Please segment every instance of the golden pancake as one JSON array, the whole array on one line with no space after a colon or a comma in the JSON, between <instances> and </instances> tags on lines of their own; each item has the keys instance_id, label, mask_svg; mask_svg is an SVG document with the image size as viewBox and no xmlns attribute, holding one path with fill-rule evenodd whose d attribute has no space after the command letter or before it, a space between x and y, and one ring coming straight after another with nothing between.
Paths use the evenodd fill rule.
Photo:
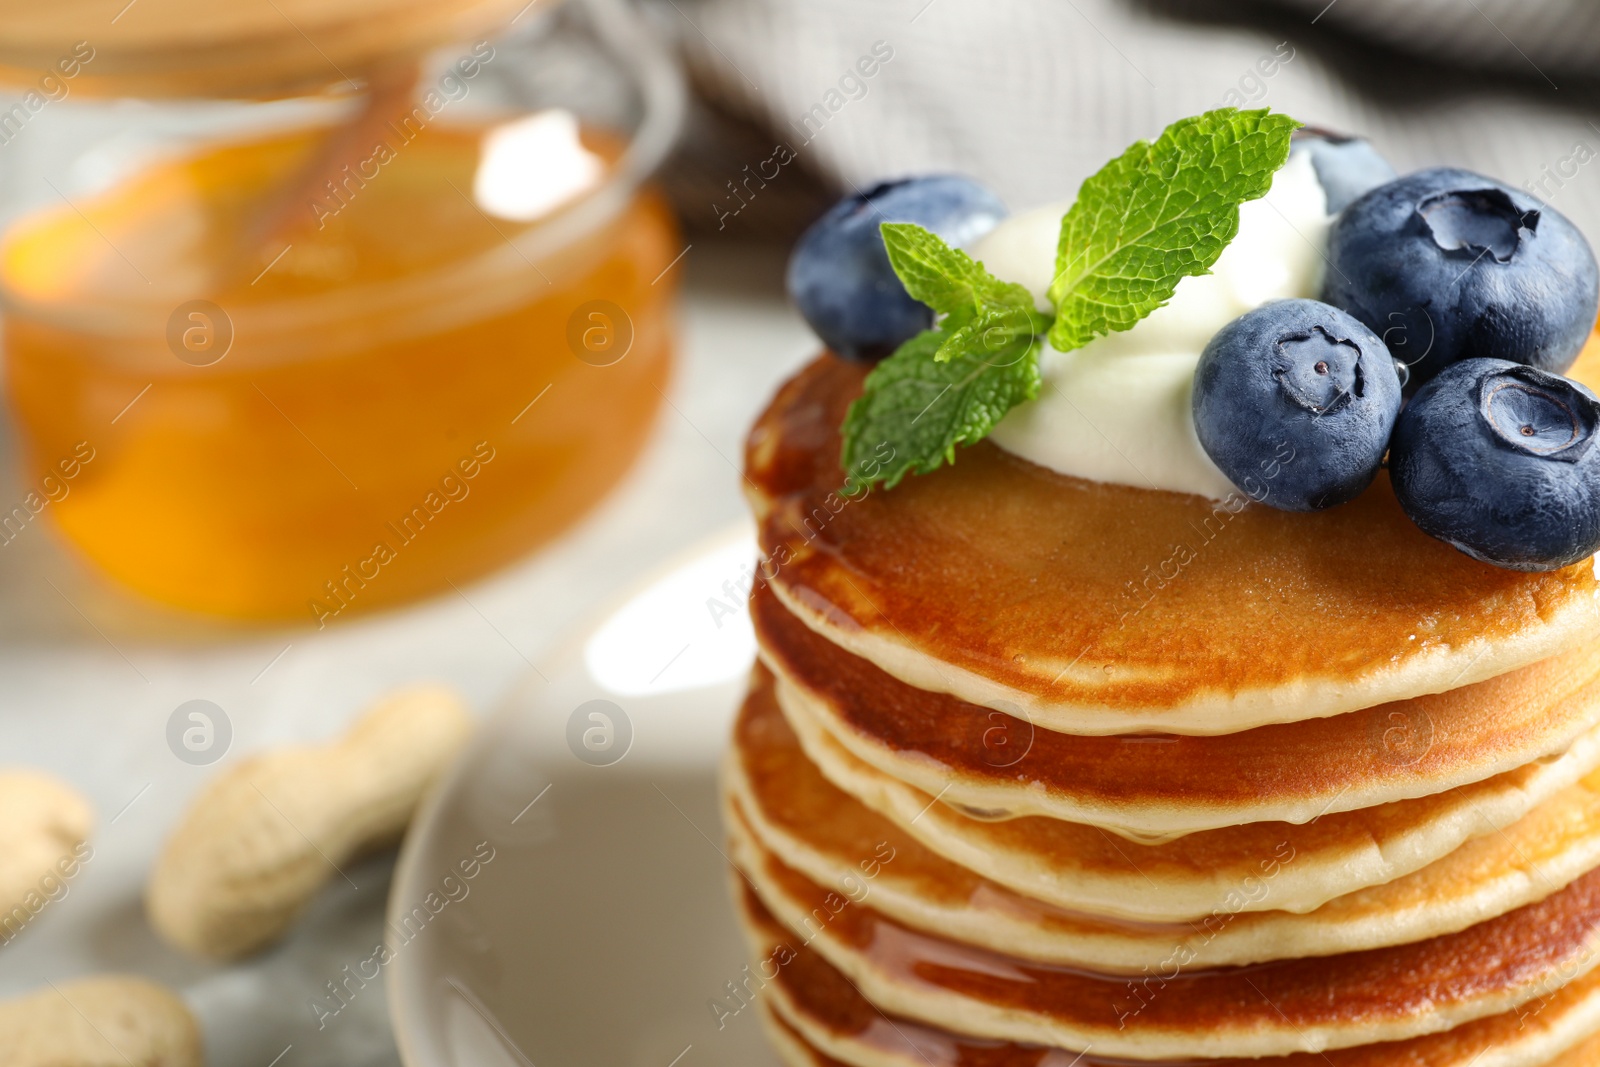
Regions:
<instances>
[{"instance_id":1,"label":"golden pancake","mask_svg":"<svg viewBox=\"0 0 1600 1067\"><path fill-rule=\"evenodd\" d=\"M785 1067L851 1067L851 1065L828 1056L812 1046L793 1028L764 1003L757 1008L769 1043L774 1049ZM1589 1038L1553 1059L1545 1061L1539 1067L1596 1067L1600 1062L1600 1034ZM1052 1050L1030 1063L1030 1067L1093 1067L1098 1061L1092 1056L1081 1057L1057 1050ZM1303 1053L1291 1057L1250 1062L1272 1065L1296 1062L1306 1063L1317 1062ZM891 1061L921 1067L929 1067L929 1061L919 1060ZM873 1065L888 1064L890 1060L862 1060ZM1493 1062L1504 1067L1506 1060L1497 1058ZM983 1059L973 1059L971 1064L988 1063Z\"/></svg>"},{"instance_id":2,"label":"golden pancake","mask_svg":"<svg viewBox=\"0 0 1600 1067\"><path fill-rule=\"evenodd\" d=\"M773 696L770 674L760 668L735 726L733 743L747 761L754 750L779 760L810 760L833 783L948 860L1024 895L1075 912L1142 921L1188 921L1214 914L1272 910L1307 912L1343 895L1407 875L1449 854L1471 838L1511 825L1539 803L1582 778L1600 764L1600 727L1579 739L1566 753L1442 794L1327 816L1303 825L1264 822L1199 832L1159 845L1141 845L1089 826L1034 815L993 822L973 819L861 762L802 715L785 717Z\"/></svg>"},{"instance_id":3,"label":"golden pancake","mask_svg":"<svg viewBox=\"0 0 1600 1067\"><path fill-rule=\"evenodd\" d=\"M1160 840L1199 830L1257 821L1305 822L1320 815L1428 795L1496 775L1565 748L1600 720L1600 649L1586 646L1474 685L1333 717L1267 726L1228 735L1145 737L1078 736L1033 729L1029 721L907 685L823 638L786 611L768 588L757 588L750 602L763 660L781 680L779 703L796 702L851 753L885 773L955 805L1014 814L1038 814L1099 826L1139 840Z\"/></svg>"},{"instance_id":4,"label":"golden pancake","mask_svg":"<svg viewBox=\"0 0 1600 1067\"><path fill-rule=\"evenodd\" d=\"M870 1002L887 1012L962 1032L1134 1058L1258 1057L1403 1040L1508 1011L1587 972L1600 957L1600 871L1591 872L1546 899L1451 935L1364 952L1208 970L1180 957L1163 974L1113 976L1017 959L902 926L865 904L823 888L746 841L731 858L749 880L744 907L763 907L797 939L839 970Z\"/></svg>"},{"instance_id":5,"label":"golden pancake","mask_svg":"<svg viewBox=\"0 0 1600 1067\"><path fill-rule=\"evenodd\" d=\"M1113 1058L1097 1047L1086 1054L1049 1047L969 1036L888 1013L872 1005L850 981L761 910L758 900L741 910L741 919L762 983L757 1000L781 1027L776 1044L787 1062L855 1065L861 1067L1090 1067L1129 1063L1126 1058ZM1195 1060L1188 1051L1162 1063L1204 1064L1208 1067L1550 1067L1588 1067L1596 1049L1593 1039L1600 1026L1600 972L1591 972L1560 989L1533 999L1516 1009L1436 1033L1405 1040L1262 1058ZM819 1054L817 1061L789 1058L796 1041ZM1242 1008L1263 1003L1255 993L1239 1001Z\"/></svg>"},{"instance_id":6,"label":"golden pancake","mask_svg":"<svg viewBox=\"0 0 1600 1067\"><path fill-rule=\"evenodd\" d=\"M1518 573L1481 563L1424 534L1403 515L1384 475L1356 501L1312 515L1220 504L1194 496L1088 481L1058 474L983 442L960 451L954 464L855 499L840 497L839 425L867 369L824 355L784 385L752 430L746 449L747 484L760 524L764 579L788 609L830 640L911 685L1027 716L1037 727L1087 735L1155 731L1209 735L1326 716L1450 689L1507 673L1600 636L1596 572L1591 560L1549 573ZM1592 341L1571 373L1589 386L1600 386L1600 355Z\"/></svg>"},{"instance_id":7,"label":"golden pancake","mask_svg":"<svg viewBox=\"0 0 1600 1067\"><path fill-rule=\"evenodd\" d=\"M766 1038L785 1067L1097 1067L1108 1064L1120 1067L1131 1061L1109 1061L1092 1055L987 1042L934 1032L910 1023L896 1023L883 1016L878 1022L881 1040L834 1039L838 1053L856 1058L840 1060L816 1048L780 1014L773 1002L761 1001L756 1004ZM1546 1034L1514 1035L1499 1045L1481 1047L1468 1044L1477 1034L1459 1042L1454 1032L1400 1043L1245 1061L1186 1061L1218 1067L1421 1067L1597 1067L1600 1063L1600 1034L1590 1035L1550 1059L1537 1059L1543 1048L1565 1038ZM782 993L773 1000L786 1004Z\"/></svg>"},{"instance_id":8,"label":"golden pancake","mask_svg":"<svg viewBox=\"0 0 1600 1067\"><path fill-rule=\"evenodd\" d=\"M1414 941L1452 933L1546 897L1600 865L1600 771L1551 798L1502 832L1482 835L1411 875L1336 898L1312 912L1218 912L1194 923L1131 923L1072 913L1029 899L949 862L829 783L810 763L755 746L730 753L723 774L724 824L736 849L755 845L816 883L858 900L870 899L873 908L903 924L1024 959L1107 972L1166 973L1175 960L1188 960L1191 967L1233 966L1283 958L1332 955ZM757 886L763 881L759 864L745 865Z\"/></svg>"}]
</instances>

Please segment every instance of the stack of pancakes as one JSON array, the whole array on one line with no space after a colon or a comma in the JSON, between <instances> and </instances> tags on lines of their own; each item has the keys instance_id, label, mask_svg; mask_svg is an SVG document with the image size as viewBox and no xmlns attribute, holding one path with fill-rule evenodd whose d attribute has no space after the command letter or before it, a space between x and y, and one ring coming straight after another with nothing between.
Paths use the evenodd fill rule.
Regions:
<instances>
[{"instance_id":1,"label":"stack of pancakes","mask_svg":"<svg viewBox=\"0 0 1600 1067\"><path fill-rule=\"evenodd\" d=\"M723 788L737 903L753 962L730 992L759 1006L778 1052L793 1067L1059 1067L1110 1060L1456 1067L1600 1063L1600 744L1600 586L1592 562L1541 575L1494 569L1424 536L1402 515L1384 478L1354 503L1315 515L1075 479L1037 467L984 441L934 473L851 497L841 493L838 428L865 370L824 355L785 385L751 432L745 465L764 555L751 606L763 656L734 732ZM1600 376L1600 353L1573 370L1590 385Z\"/></svg>"}]
</instances>

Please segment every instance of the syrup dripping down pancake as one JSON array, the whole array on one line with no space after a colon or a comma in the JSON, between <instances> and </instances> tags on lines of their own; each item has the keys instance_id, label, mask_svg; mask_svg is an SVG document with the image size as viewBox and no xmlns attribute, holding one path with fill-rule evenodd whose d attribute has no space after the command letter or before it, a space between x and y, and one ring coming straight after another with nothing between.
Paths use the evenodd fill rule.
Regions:
<instances>
[{"instance_id":1,"label":"syrup dripping down pancake","mask_svg":"<svg viewBox=\"0 0 1600 1067\"><path fill-rule=\"evenodd\" d=\"M836 1059L818 1050L764 1002L758 1008L766 1037L785 1067L926 1067L935 1062L918 1057L902 1060L869 1056L853 1063ZM1428 1060L1361 1059L1360 1067L1381 1063L1388 1067L1402 1063L1409 1067L1525 1067L1597 1067L1600 1063L1600 1035L1590 1037L1552 1059L1535 1062L1526 1058L1526 1051L1511 1047L1503 1049L1504 1055L1486 1055L1475 1061L1436 1053ZM1091 1067L1106 1061L1056 1050L1041 1050L1033 1060L1025 1061L1027 1067ZM1322 1064L1326 1067L1340 1067L1358 1062L1349 1056L1333 1061L1308 1054L1297 1054L1289 1057L1246 1062L1271 1067L1281 1065ZM988 1048L978 1044L977 1055L960 1062L968 1067L992 1067Z\"/></svg>"},{"instance_id":2,"label":"syrup dripping down pancake","mask_svg":"<svg viewBox=\"0 0 1600 1067\"><path fill-rule=\"evenodd\" d=\"M1500 675L1600 637L1596 571L1591 561L1538 575L1483 565L1420 532L1401 512L1385 476L1352 503L1309 515L1254 505L1232 508L1194 496L1088 481L1054 473L984 442L959 450L954 464L854 500L840 497L839 427L866 369L824 355L784 385L753 428L746 447L747 484L760 527L764 575L786 607L825 637L910 685L1027 716L1039 728L1089 735L1153 731L1212 735L1345 712L1442 691ZM1593 340L1571 373L1591 387L1600 386L1600 353Z\"/></svg>"},{"instance_id":3,"label":"syrup dripping down pancake","mask_svg":"<svg viewBox=\"0 0 1600 1067\"><path fill-rule=\"evenodd\" d=\"M737 912L762 984L758 1000L807 1045L842 1063L873 1067L1096 1067L1134 1062L1241 1067L1540 1067L1578 1048L1600 1031L1600 972L1591 971L1514 1009L1420 1037L1260 1058L1203 1058L1198 1048L1206 1036L1197 1033L1196 1044L1168 1057L1115 1055L1098 1046L1084 1054L1055 1046L1017 1042L966 1033L945 1022L928 1024L875 1007L850 980L774 918L752 893L736 885ZM1235 1005L1241 1017L1271 1008L1252 990ZM1162 995L1146 993L1147 1012L1159 1005Z\"/></svg>"},{"instance_id":4,"label":"syrup dripping down pancake","mask_svg":"<svg viewBox=\"0 0 1600 1067\"><path fill-rule=\"evenodd\" d=\"M1482 835L1415 873L1337 898L1310 913L1222 911L1192 923L1136 923L1076 914L1027 898L946 860L830 783L797 753L792 735L731 750L723 772L724 823L732 840L748 839L812 881L854 897L867 887L873 907L900 923L1020 958L1105 972L1165 972L1174 959L1188 959L1193 967L1235 966L1273 959L1331 955L1410 942L1455 932L1542 899L1600 865L1600 771L1552 797L1502 832ZM751 866L753 880L761 882L760 868ZM786 724L777 722L773 734L786 732Z\"/></svg>"},{"instance_id":5,"label":"syrup dripping down pancake","mask_svg":"<svg viewBox=\"0 0 1600 1067\"><path fill-rule=\"evenodd\" d=\"M1225 969L1200 969L1183 957L1147 975L1112 975L1025 961L903 926L877 912L867 886L857 902L808 880L745 837L735 835L731 858L748 881L745 907L759 906L837 969L874 1004L886 1012L966 1033L1136 1058L1259 1057L1403 1040L1510 1011L1587 973L1600 952L1600 871L1590 872L1544 900L1453 934L1397 946L1327 957L1291 959Z\"/></svg>"},{"instance_id":6,"label":"syrup dripping down pancake","mask_svg":"<svg viewBox=\"0 0 1600 1067\"><path fill-rule=\"evenodd\" d=\"M852 754L889 775L956 805L1015 814L1034 814L1091 824L1146 842L1253 821L1305 822L1322 815L1428 795L1494 776L1568 747L1576 737L1600 724L1600 648L1585 646L1480 683L1333 717L1267 726L1228 735L1147 737L1080 736L1033 728L1027 720L912 687L826 640L786 611L769 588L758 585L750 602L763 660L781 680L780 702L794 701Z\"/></svg>"},{"instance_id":7,"label":"syrup dripping down pancake","mask_svg":"<svg viewBox=\"0 0 1600 1067\"><path fill-rule=\"evenodd\" d=\"M760 669L735 725L733 743L743 754L758 745L786 760L810 761L833 783L943 857L1023 895L1077 912L1140 921L1170 922L1200 919L1216 912L1311 911L1340 896L1404 876L1442 858L1476 836L1510 826L1538 804L1592 772L1600 761L1600 727L1579 739L1566 753L1442 794L1323 817L1306 824L1256 823L1195 833L1164 844L1140 845L1089 826L1038 816L983 822L954 811L935 797L890 778L852 756L816 724L779 710L769 673Z\"/></svg>"},{"instance_id":8,"label":"syrup dripping down pancake","mask_svg":"<svg viewBox=\"0 0 1600 1067\"><path fill-rule=\"evenodd\" d=\"M830 1035L829 1044L841 1060L811 1044L783 1013L799 1014L819 1029L815 1016L804 1016L787 993L780 990L767 1000L757 1001L763 1032L785 1067L1122 1067L1142 1061L1114 1061L1054 1048L1041 1048L968 1038L885 1016L848 1035ZM1300 1053L1239 1061L1167 1061L1173 1067L1202 1064L1206 1067L1597 1067L1600 1063L1600 1035L1590 1035L1548 1060L1543 1050L1566 1040L1566 1032L1508 1033L1509 1025L1470 1024L1458 1030L1387 1045L1366 1045L1320 1053ZM1590 1007L1587 1003L1569 1010L1561 1030L1577 1030L1573 1017ZM1491 1036L1504 1039L1496 1045L1481 1042ZM1161 1061L1145 1061L1154 1067Z\"/></svg>"}]
</instances>

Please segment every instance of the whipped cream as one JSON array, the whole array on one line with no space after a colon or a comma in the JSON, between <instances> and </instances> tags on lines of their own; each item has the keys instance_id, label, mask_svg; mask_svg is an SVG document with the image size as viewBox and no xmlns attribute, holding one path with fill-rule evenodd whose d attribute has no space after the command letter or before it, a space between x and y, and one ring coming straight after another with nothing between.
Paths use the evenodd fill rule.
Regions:
<instances>
[{"instance_id":1,"label":"whipped cream","mask_svg":"<svg viewBox=\"0 0 1600 1067\"><path fill-rule=\"evenodd\" d=\"M1235 490L1199 445L1191 412L1192 380L1201 353L1215 332L1238 316L1272 299L1316 296L1320 288L1328 226L1325 196L1307 152L1296 152L1278 172L1266 197L1241 205L1239 231L1207 275L1183 278L1170 302L1125 332L1108 335L1067 354L1041 342L1040 366L1043 383L1039 397L1010 411L988 436L996 444L1035 463L1084 479L1224 498ZM1047 292L1053 275L1060 220L1071 202L1043 206L1008 218L972 246L970 253L997 277L1028 287L1041 311L1051 310Z\"/></svg>"}]
</instances>

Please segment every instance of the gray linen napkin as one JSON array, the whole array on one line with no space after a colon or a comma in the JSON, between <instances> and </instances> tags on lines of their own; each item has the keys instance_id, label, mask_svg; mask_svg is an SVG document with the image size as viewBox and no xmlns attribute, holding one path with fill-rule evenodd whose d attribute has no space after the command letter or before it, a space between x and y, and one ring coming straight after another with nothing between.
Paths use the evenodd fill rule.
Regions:
<instances>
[{"instance_id":1,"label":"gray linen napkin","mask_svg":"<svg viewBox=\"0 0 1600 1067\"><path fill-rule=\"evenodd\" d=\"M716 228L775 192L799 167L814 170L846 188L889 176L934 169L966 172L990 184L1015 208L1071 196L1082 179L1137 137L1152 137L1173 119L1219 105L1270 106L1313 124L1367 134L1401 171L1438 163L1463 165L1530 189L1600 240L1600 82L1590 73L1600 55L1600 6L1589 0L1291 0L1255 5L1088 0L662 0L699 86L720 104L766 126L774 147L731 172L691 226Z\"/></svg>"}]
</instances>

